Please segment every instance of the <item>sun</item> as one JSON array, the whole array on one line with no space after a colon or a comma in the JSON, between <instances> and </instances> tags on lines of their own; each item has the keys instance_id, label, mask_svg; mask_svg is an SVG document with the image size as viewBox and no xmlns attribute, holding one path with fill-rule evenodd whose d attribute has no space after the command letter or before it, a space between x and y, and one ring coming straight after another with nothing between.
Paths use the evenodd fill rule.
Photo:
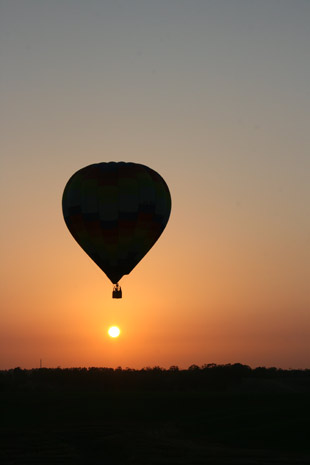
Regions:
<instances>
[{"instance_id":1,"label":"sun","mask_svg":"<svg viewBox=\"0 0 310 465\"><path fill-rule=\"evenodd\" d=\"M110 337L115 338L119 336L120 334L120 330L117 326L113 326L109 328L108 333Z\"/></svg>"}]
</instances>

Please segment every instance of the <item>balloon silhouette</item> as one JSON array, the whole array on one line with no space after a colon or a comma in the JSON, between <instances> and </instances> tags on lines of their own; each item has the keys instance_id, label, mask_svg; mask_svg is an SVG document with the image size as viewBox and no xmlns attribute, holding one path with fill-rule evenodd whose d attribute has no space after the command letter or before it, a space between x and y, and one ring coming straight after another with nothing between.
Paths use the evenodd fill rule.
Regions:
<instances>
[{"instance_id":1,"label":"balloon silhouette","mask_svg":"<svg viewBox=\"0 0 310 465\"><path fill-rule=\"evenodd\" d=\"M163 179L158 173L146 166L134 163L117 162L108 162L89 165L76 172L69 180L64 190L62 202L64 220L72 236L89 256L103 271L115 286L112 297L121 297L121 291L118 282L123 276L129 274L156 242L163 231L169 219L171 208L171 196L167 185Z\"/></svg>"}]
</instances>

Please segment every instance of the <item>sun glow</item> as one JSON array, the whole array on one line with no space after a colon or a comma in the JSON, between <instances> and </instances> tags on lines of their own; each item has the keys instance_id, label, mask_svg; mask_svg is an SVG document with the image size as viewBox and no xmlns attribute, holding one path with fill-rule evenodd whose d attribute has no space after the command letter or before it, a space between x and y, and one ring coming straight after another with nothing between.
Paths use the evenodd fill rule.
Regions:
<instances>
[{"instance_id":1,"label":"sun glow","mask_svg":"<svg viewBox=\"0 0 310 465\"><path fill-rule=\"evenodd\" d=\"M109 328L108 333L110 337L115 338L119 336L120 334L120 330L117 326L113 326Z\"/></svg>"}]
</instances>

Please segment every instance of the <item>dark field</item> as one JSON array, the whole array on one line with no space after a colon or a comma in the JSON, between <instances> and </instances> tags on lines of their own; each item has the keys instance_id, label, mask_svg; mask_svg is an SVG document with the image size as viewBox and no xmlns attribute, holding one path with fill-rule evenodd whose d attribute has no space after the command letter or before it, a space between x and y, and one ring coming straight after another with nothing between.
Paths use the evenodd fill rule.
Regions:
<instances>
[{"instance_id":1,"label":"dark field","mask_svg":"<svg viewBox=\"0 0 310 465\"><path fill-rule=\"evenodd\" d=\"M211 365L202 368L192 367L188 370L162 370L158 368L141 370L81 369L68 369L12 370L0 372L1 406L1 427L0 464L83 464L87 465L134 464L186 464L190 465L201 464L310 464L310 370L288 371L264 368L253 370L241 364L221 366Z\"/></svg>"}]
</instances>

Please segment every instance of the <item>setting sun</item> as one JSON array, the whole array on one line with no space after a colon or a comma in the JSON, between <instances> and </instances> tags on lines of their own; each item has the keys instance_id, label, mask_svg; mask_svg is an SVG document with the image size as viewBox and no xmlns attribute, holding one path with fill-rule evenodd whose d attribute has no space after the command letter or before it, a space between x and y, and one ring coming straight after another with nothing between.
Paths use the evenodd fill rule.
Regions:
<instances>
[{"instance_id":1,"label":"setting sun","mask_svg":"<svg viewBox=\"0 0 310 465\"><path fill-rule=\"evenodd\" d=\"M120 329L118 328L119 327L113 326L109 328L108 333L110 337L114 338L118 337L120 333Z\"/></svg>"}]
</instances>

